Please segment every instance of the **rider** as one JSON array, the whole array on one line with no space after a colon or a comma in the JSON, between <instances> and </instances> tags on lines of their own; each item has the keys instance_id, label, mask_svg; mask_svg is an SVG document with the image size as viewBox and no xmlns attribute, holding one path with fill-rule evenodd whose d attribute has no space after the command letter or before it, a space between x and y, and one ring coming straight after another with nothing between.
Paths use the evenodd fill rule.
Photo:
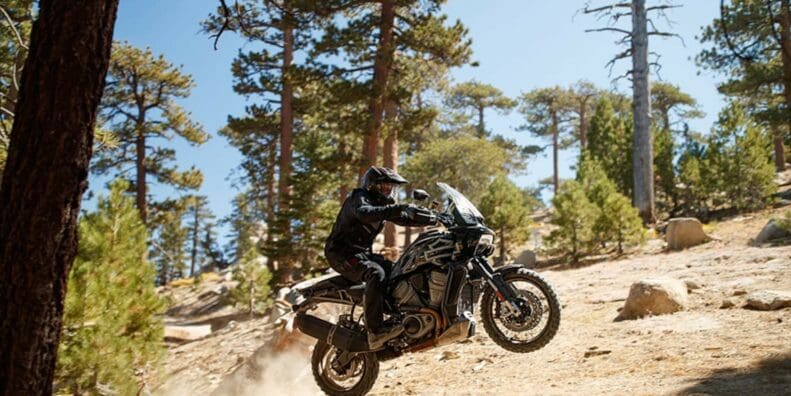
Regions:
<instances>
[{"instance_id":1,"label":"rider","mask_svg":"<svg viewBox=\"0 0 791 396\"><path fill-rule=\"evenodd\" d=\"M368 333L368 340L370 349L378 349L387 341L400 333L404 328L399 325L387 327L383 325L383 291L392 263L380 255L372 253L372 244L384 225L384 221L389 221L402 226L417 226L434 225L437 219L427 211L412 205L396 204L395 198L399 186L408 182L391 168L371 166L365 173L361 182L361 188L354 189L344 202L331 232L325 243L325 256L333 268L349 281L366 283L364 298L365 314L365 322Z\"/></svg>"}]
</instances>

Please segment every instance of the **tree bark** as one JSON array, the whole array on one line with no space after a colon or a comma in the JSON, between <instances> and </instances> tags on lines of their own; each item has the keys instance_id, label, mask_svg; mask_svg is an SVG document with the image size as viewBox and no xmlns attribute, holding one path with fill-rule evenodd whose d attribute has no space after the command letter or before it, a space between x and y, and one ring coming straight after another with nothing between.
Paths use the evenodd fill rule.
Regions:
<instances>
[{"instance_id":1,"label":"tree bark","mask_svg":"<svg viewBox=\"0 0 791 396\"><path fill-rule=\"evenodd\" d=\"M147 222L147 204L146 193L147 189L146 182L146 174L145 159L146 155L145 148L145 132L143 129L145 114L140 114L141 120L137 122L136 157L136 203L141 219L144 224Z\"/></svg>"},{"instance_id":2,"label":"tree bark","mask_svg":"<svg viewBox=\"0 0 791 396\"><path fill-rule=\"evenodd\" d=\"M60 335L68 274L77 251L77 221L82 195L87 186L88 167L92 151L94 125L108 67L118 0L57 1L40 0L39 15L33 26L29 55L25 64L11 137L7 163L0 193L0 306L0 395L52 395L52 384Z\"/></svg>"},{"instance_id":3,"label":"tree bark","mask_svg":"<svg viewBox=\"0 0 791 396\"><path fill-rule=\"evenodd\" d=\"M379 33L379 41L374 62L374 70L372 92L369 102L370 121L364 140L363 154L365 159L359 171L360 178L370 166L376 165L377 160L377 151L380 133L383 122L383 112L385 96L390 71L392 67L394 51L393 33L395 18L395 0L383 0L381 4L381 13Z\"/></svg>"},{"instance_id":4,"label":"tree bark","mask_svg":"<svg viewBox=\"0 0 791 396\"><path fill-rule=\"evenodd\" d=\"M789 10L789 0L783 0L781 3L781 10L780 21L781 29L780 33L782 60L783 65L784 95L786 103L786 112L791 114L791 16L791 10ZM785 156L784 139L783 134L775 134L773 140L776 171L784 171L786 162ZM791 121L789 121L786 133L791 132Z\"/></svg>"},{"instance_id":5,"label":"tree bark","mask_svg":"<svg viewBox=\"0 0 791 396\"><path fill-rule=\"evenodd\" d=\"M580 151L584 150L587 146L587 138L588 122L586 117L587 115L587 102L590 98L586 98L581 102L579 111L580 123Z\"/></svg>"},{"instance_id":6,"label":"tree bark","mask_svg":"<svg viewBox=\"0 0 791 396\"><path fill-rule=\"evenodd\" d=\"M632 0L632 35L631 42L632 48L633 108L634 128L633 151L633 179L634 183L633 202L645 223L655 223L654 198L654 187L652 141L650 125L650 101L648 51L647 20L645 0Z\"/></svg>"},{"instance_id":7,"label":"tree bark","mask_svg":"<svg viewBox=\"0 0 791 396\"><path fill-rule=\"evenodd\" d=\"M195 266L197 258L197 252L199 236L199 208L198 204L197 197L193 207L194 212L194 216L193 233L191 255L190 277L195 277Z\"/></svg>"},{"instance_id":8,"label":"tree bark","mask_svg":"<svg viewBox=\"0 0 791 396\"><path fill-rule=\"evenodd\" d=\"M384 166L397 171L398 165L398 131L395 125L397 113L397 106L395 101L387 97L385 107L385 118L389 127L387 136L384 142L383 157ZM385 222L384 237L386 248L394 249L397 248L396 238L397 234L395 224L391 222Z\"/></svg>"},{"instance_id":9,"label":"tree bark","mask_svg":"<svg viewBox=\"0 0 791 396\"><path fill-rule=\"evenodd\" d=\"M484 138L486 135L484 119L484 115L485 107L481 105L478 109L478 123L477 127L479 135L480 138Z\"/></svg>"},{"instance_id":10,"label":"tree bark","mask_svg":"<svg viewBox=\"0 0 791 396\"><path fill-rule=\"evenodd\" d=\"M291 191L290 182L292 162L293 120L293 86L290 73L293 61L294 43L294 29L288 15L290 9L288 0L284 4L285 10L283 14L283 56L281 74L282 81L281 102L280 133L280 174L278 187L279 191L279 210L284 213L288 211L290 204ZM288 235L290 230L283 230Z\"/></svg>"},{"instance_id":11,"label":"tree bark","mask_svg":"<svg viewBox=\"0 0 791 396\"><path fill-rule=\"evenodd\" d=\"M341 161L339 168L340 172L340 180L341 184L339 188L339 204L342 206L345 200L349 193L349 182L346 178L348 169L347 167L346 158L348 154L348 148L344 137L341 137L338 146L338 151L340 155Z\"/></svg>"},{"instance_id":12,"label":"tree bark","mask_svg":"<svg viewBox=\"0 0 791 396\"><path fill-rule=\"evenodd\" d=\"M268 156L267 160L268 168L266 176L266 217L267 229L266 242L267 248L271 247L274 241L273 230L276 220L276 210L275 212L276 198L275 167L277 160L277 142L271 141L268 150ZM267 258L267 264L269 269L274 272L277 268L276 263L276 258L269 254Z\"/></svg>"},{"instance_id":13,"label":"tree bark","mask_svg":"<svg viewBox=\"0 0 791 396\"><path fill-rule=\"evenodd\" d=\"M554 194L556 195L558 191L559 187L559 168L558 164L559 138L559 122L557 113L554 111L551 112L552 126L552 135L553 157L553 182Z\"/></svg>"}]
</instances>

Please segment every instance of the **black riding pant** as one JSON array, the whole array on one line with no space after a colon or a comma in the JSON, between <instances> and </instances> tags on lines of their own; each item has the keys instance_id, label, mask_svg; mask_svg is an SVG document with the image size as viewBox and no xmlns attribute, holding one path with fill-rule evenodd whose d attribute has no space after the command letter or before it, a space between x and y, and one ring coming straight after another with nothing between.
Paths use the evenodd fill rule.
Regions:
<instances>
[{"instance_id":1,"label":"black riding pant","mask_svg":"<svg viewBox=\"0 0 791 396\"><path fill-rule=\"evenodd\" d=\"M325 254L332 268L341 274L344 278L357 283L366 282L364 297L365 321L368 331L376 332L381 328L383 320L385 286L393 264L380 255L368 253L360 253L346 259L341 255L329 251Z\"/></svg>"}]
</instances>

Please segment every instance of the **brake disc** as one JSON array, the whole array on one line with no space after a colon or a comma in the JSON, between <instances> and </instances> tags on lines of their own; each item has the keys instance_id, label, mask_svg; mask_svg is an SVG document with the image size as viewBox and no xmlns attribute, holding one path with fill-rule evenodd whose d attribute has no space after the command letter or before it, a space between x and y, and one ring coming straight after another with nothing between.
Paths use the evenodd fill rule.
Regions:
<instances>
[{"instance_id":1,"label":"brake disc","mask_svg":"<svg viewBox=\"0 0 791 396\"><path fill-rule=\"evenodd\" d=\"M530 330L536 327L540 321L543 311L541 300L532 292L525 290L519 290L519 293L527 304L530 310L530 315L525 317L521 315L518 318L513 315L506 315L501 318L504 327L511 331L520 332Z\"/></svg>"}]
</instances>

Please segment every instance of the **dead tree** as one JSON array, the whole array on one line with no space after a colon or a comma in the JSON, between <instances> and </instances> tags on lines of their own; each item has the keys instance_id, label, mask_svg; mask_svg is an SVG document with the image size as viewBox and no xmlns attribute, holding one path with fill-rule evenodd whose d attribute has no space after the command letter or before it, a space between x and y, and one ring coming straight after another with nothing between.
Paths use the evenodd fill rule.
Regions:
<instances>
[{"instance_id":1,"label":"dead tree","mask_svg":"<svg viewBox=\"0 0 791 396\"><path fill-rule=\"evenodd\" d=\"M625 50L615 55L607 64L611 72L616 62L622 59L632 58L632 67L627 72L615 78L613 83L625 77L632 82L633 100L632 104L634 125L633 152L633 175L634 181L633 204L639 211L645 223L655 223L652 138L650 124L650 98L649 75L651 66L659 67L658 62L649 62L649 53L658 59L658 54L649 52L648 41L649 36L680 37L676 34L658 30L652 19L648 17L650 12L665 18L671 26L672 24L665 14L666 10L680 6L667 3L648 7L645 0L633 0L629 2L620 2L598 7L591 7L590 3L585 6L583 13L596 15L599 20L606 20L607 26L594 29L587 29L586 32L613 32L622 35L616 44L626 46ZM619 21L631 18L631 25L629 29L620 27Z\"/></svg>"}]
</instances>

